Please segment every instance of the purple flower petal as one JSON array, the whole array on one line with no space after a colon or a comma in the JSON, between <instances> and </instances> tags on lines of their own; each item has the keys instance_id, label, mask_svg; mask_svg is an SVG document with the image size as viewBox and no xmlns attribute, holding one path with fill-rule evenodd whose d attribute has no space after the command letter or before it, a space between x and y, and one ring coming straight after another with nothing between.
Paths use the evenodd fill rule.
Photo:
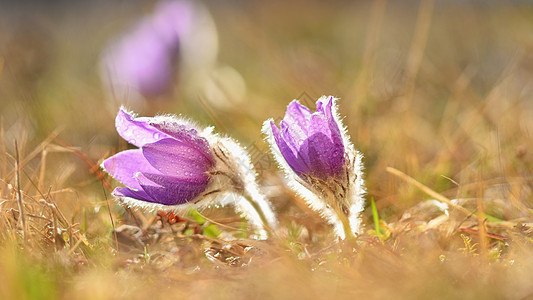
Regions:
<instances>
[{"instance_id":1,"label":"purple flower petal","mask_svg":"<svg viewBox=\"0 0 533 300\"><path fill-rule=\"evenodd\" d=\"M331 143L327 136L321 133L316 133L309 138L306 142L308 151L308 154L310 158L309 168L307 172L308 173L319 178L325 179L333 175L328 164L326 155L327 149Z\"/></svg>"},{"instance_id":2,"label":"purple flower petal","mask_svg":"<svg viewBox=\"0 0 533 300\"><path fill-rule=\"evenodd\" d=\"M309 169L309 159L306 141L308 136L303 137L296 135L286 123L283 119L280 124L281 130L281 136L287 145L293 152L297 159L297 164L304 170Z\"/></svg>"},{"instance_id":3,"label":"purple flower petal","mask_svg":"<svg viewBox=\"0 0 533 300\"><path fill-rule=\"evenodd\" d=\"M328 121L324 115L316 113L311 116L311 124L309 130L309 157L314 167L313 170L315 174L319 174L323 173L325 177L335 176L340 174L344 167L344 147L341 140L340 145L334 143L333 139L338 139L333 137Z\"/></svg>"},{"instance_id":4,"label":"purple flower petal","mask_svg":"<svg viewBox=\"0 0 533 300\"><path fill-rule=\"evenodd\" d=\"M345 149L344 144L341 133L339 127L332 113L333 97L330 97L325 107L325 115L328 122L329 127L331 134L331 140L333 144L330 159L330 164L333 168L333 174L339 174L342 170L346 160L344 155Z\"/></svg>"},{"instance_id":5,"label":"purple flower petal","mask_svg":"<svg viewBox=\"0 0 533 300\"><path fill-rule=\"evenodd\" d=\"M208 178L204 181L189 181L174 177L154 174L146 173L138 173L136 177L143 190L154 200L149 202L152 202L167 205L177 205L186 203L195 198L206 189L208 182Z\"/></svg>"},{"instance_id":6,"label":"purple flower petal","mask_svg":"<svg viewBox=\"0 0 533 300\"><path fill-rule=\"evenodd\" d=\"M143 155L150 164L163 174L183 179L187 178L191 180L202 181L209 175L205 173L213 167L214 163L205 157L205 153L200 152L189 144L172 138L167 138L151 144L147 144L142 147Z\"/></svg>"},{"instance_id":7,"label":"purple flower petal","mask_svg":"<svg viewBox=\"0 0 533 300\"><path fill-rule=\"evenodd\" d=\"M123 184L135 190L141 190L141 187L135 179L134 176L137 172L141 172L158 173L157 169L150 165L143 155L141 149L135 149L133 150L127 150L119 153L105 160L102 165L109 174Z\"/></svg>"},{"instance_id":8,"label":"purple flower petal","mask_svg":"<svg viewBox=\"0 0 533 300\"><path fill-rule=\"evenodd\" d=\"M109 158L103 162L102 167L115 178L127 187L118 188L112 193L118 197L126 197L148 202L166 205L176 205L185 203L192 200L205 191L211 178L209 172L215 167L215 162L210 146L205 138L199 136L197 131L188 124L180 124L178 120L171 117L141 118L134 118L124 110L120 110L116 119L117 130L121 136L127 139L133 144L141 147L141 149L123 151ZM166 133L151 125L163 128Z\"/></svg>"},{"instance_id":9,"label":"purple flower petal","mask_svg":"<svg viewBox=\"0 0 533 300\"><path fill-rule=\"evenodd\" d=\"M151 96L160 94L166 91L170 84L173 72L172 65L173 56L169 51L168 47L162 43L161 38L158 37L150 23L146 21L146 24L142 24L130 39L126 41L124 47L129 47L129 49L124 49L122 58L118 58L118 62L123 63L120 67L124 68L127 79L132 84L145 96Z\"/></svg>"},{"instance_id":10,"label":"purple flower petal","mask_svg":"<svg viewBox=\"0 0 533 300\"><path fill-rule=\"evenodd\" d=\"M214 159L211 153L210 147L208 141L204 138L199 136L195 129L185 125L179 123L176 121L166 120L160 123L151 122L151 125L158 130L163 133L173 138L186 144L195 149L202 154L203 154L204 158L214 164Z\"/></svg>"},{"instance_id":11,"label":"purple flower petal","mask_svg":"<svg viewBox=\"0 0 533 300\"><path fill-rule=\"evenodd\" d=\"M116 187L112 193L114 196L131 198L144 201L151 202L156 202L147 194L143 190L135 191L134 191L127 187Z\"/></svg>"},{"instance_id":12,"label":"purple flower petal","mask_svg":"<svg viewBox=\"0 0 533 300\"><path fill-rule=\"evenodd\" d=\"M312 114L310 110L306 107L302 105L295 100L288 105L284 120L290 128L291 127L292 131L299 136L306 137L309 124L309 118Z\"/></svg>"},{"instance_id":13,"label":"purple flower petal","mask_svg":"<svg viewBox=\"0 0 533 300\"><path fill-rule=\"evenodd\" d=\"M156 7L152 16L152 21L155 29L159 35L169 47L176 47L179 43L179 38L185 35L193 30L192 23L196 9L193 2L183 1L160 1Z\"/></svg>"},{"instance_id":14,"label":"purple flower petal","mask_svg":"<svg viewBox=\"0 0 533 300\"><path fill-rule=\"evenodd\" d=\"M126 88L126 90L132 89L147 97L156 96L166 92L170 86L174 71L173 64L178 55L177 38L173 45L169 45L163 40L167 38L159 35L153 21L149 18L144 18L130 33L112 44L107 50L103 59L106 74L105 75L112 85L122 89Z\"/></svg>"},{"instance_id":15,"label":"purple flower petal","mask_svg":"<svg viewBox=\"0 0 533 300\"><path fill-rule=\"evenodd\" d=\"M291 168L298 174L305 172L308 168L302 160L298 158L298 152L291 148L283 138L281 133L277 126L271 120L271 126L274 139L279 148L282 155Z\"/></svg>"},{"instance_id":16,"label":"purple flower petal","mask_svg":"<svg viewBox=\"0 0 533 300\"><path fill-rule=\"evenodd\" d=\"M317 103L317 111L321 110L325 116L327 120L331 135L332 140L336 146L344 148L341 134L339 127L334 117L332 112L333 102L333 97L329 97L326 102L324 107L323 102L319 101ZM344 149L342 150L344 153Z\"/></svg>"},{"instance_id":17,"label":"purple flower petal","mask_svg":"<svg viewBox=\"0 0 533 300\"><path fill-rule=\"evenodd\" d=\"M168 137L168 135L151 126L148 122L151 118L134 118L128 113L122 109L118 113L115 120L115 124L118 134L131 144L140 147L148 143L153 143L162 139Z\"/></svg>"},{"instance_id":18,"label":"purple flower petal","mask_svg":"<svg viewBox=\"0 0 533 300\"><path fill-rule=\"evenodd\" d=\"M291 102L288 107L284 118L280 125L280 130L271 122L275 140L282 154L289 165L298 175L307 174L326 180L328 177L337 176L345 169L344 145L339 127L332 112L334 97L330 97L327 99L322 99L316 102L317 111L313 113L306 107L295 101Z\"/></svg>"}]
</instances>

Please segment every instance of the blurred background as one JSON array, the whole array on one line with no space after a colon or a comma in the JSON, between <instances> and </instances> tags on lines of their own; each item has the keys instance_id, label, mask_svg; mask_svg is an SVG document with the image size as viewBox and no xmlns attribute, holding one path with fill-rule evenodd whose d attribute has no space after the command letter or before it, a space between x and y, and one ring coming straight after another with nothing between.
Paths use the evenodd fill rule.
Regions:
<instances>
[{"instance_id":1,"label":"blurred background","mask_svg":"<svg viewBox=\"0 0 533 300\"><path fill-rule=\"evenodd\" d=\"M386 166L393 166L442 191L457 195L461 193L454 182L472 182L479 174L477 167L483 165L483 178L530 176L533 123L533 5L527 1L271 1L177 1L177 5L165 7L168 1L2 1L0 12L0 114L8 153L13 150L13 140L17 140L23 157L52 134L84 153L95 163L127 146L114 131L114 118L121 104L145 117L160 113L182 114L234 137L250 149L263 179L277 170L267 152L260 130L262 122L268 118L282 119L288 101L297 98L310 107L322 94L340 97L340 110L356 148L364 153L369 193L390 216L420 200L416 191L402 185L384 171ZM45 181L56 186L83 186L94 180L80 158L58 153L50 161Z\"/></svg>"},{"instance_id":2,"label":"blurred background","mask_svg":"<svg viewBox=\"0 0 533 300\"><path fill-rule=\"evenodd\" d=\"M7 299L69 298L84 299L143 299L160 295L196 299L217 298L246 299L263 297L295 299L334 298L408 298L525 299L531 296L533 221L533 3L529 1L420 0L328 1L309 0L283 1L137 1L133 0L55 1L0 1L0 283L0 295ZM115 132L114 119L121 105L142 115L181 114L239 140L250 152L264 190L271 199L280 218L279 238L264 242L247 239L247 226L230 210L205 211L217 227L199 215L186 215L190 219L172 226L152 212L131 211L111 201L109 192L117 183L107 184L98 167L102 160L130 146ZM263 120L283 118L286 106L294 98L313 109L314 101L322 95L335 95L354 145L363 153L368 191L363 230L356 246L333 242L330 227L285 186L260 132ZM456 210L441 210L442 202L423 202L436 196L457 199L458 204L481 214L468 218ZM28 236L16 202L19 197L25 201L29 229ZM390 166L414 178L393 175ZM417 183L427 186L425 193L413 185ZM378 207L373 214L370 205L372 198Z\"/></svg>"}]
</instances>

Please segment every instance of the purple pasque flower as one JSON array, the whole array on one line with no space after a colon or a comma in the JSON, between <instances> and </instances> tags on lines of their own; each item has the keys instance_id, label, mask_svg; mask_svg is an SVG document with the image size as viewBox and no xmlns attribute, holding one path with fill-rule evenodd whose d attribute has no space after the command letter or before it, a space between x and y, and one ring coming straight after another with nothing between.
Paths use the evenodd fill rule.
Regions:
<instances>
[{"instance_id":1,"label":"purple pasque flower","mask_svg":"<svg viewBox=\"0 0 533 300\"><path fill-rule=\"evenodd\" d=\"M306 107L295 100L289 104L285 115L278 128L272 119L265 121L263 128L275 158L286 174L288 185L305 199L311 208L317 211L333 225L337 236L343 239L348 236L352 237L359 232L361 223L360 214L364 207L364 198L365 190L363 176L362 155L354 148L337 112L336 98L323 96L316 103L316 111L312 112Z\"/></svg>"},{"instance_id":2,"label":"purple pasque flower","mask_svg":"<svg viewBox=\"0 0 533 300\"><path fill-rule=\"evenodd\" d=\"M289 165L299 176L308 175L324 180L333 177L337 177L341 176L345 168L345 149L339 127L332 113L333 97L320 99L316 104L316 112L312 113L307 107L294 100L289 104L284 118L280 123L280 129L275 125L274 121L270 121L270 125L272 130L275 141L284 159Z\"/></svg>"},{"instance_id":3,"label":"purple pasque flower","mask_svg":"<svg viewBox=\"0 0 533 300\"><path fill-rule=\"evenodd\" d=\"M219 206L230 204L258 230L257 238L267 238L267 229L276 227L276 217L269 202L259 189L256 179L256 174L247 152L233 139L212 133L212 128L200 129L189 121L172 116L136 117L121 108L115 120L116 129L120 136L138 148L123 151L105 160L101 167L126 187L116 187L112 194L128 205L167 210L178 210L192 207L201 208L212 205Z\"/></svg>"},{"instance_id":4,"label":"purple pasque flower","mask_svg":"<svg viewBox=\"0 0 533 300\"><path fill-rule=\"evenodd\" d=\"M209 172L213 170L215 165L215 160L206 138L199 136L199 132L189 124L179 123L175 120L163 117L157 118L135 118L121 108L116 118L116 128L118 133L131 144L140 148L136 149L125 150L105 160L101 165L109 174L126 186L117 188L112 192L117 197L155 204L171 206L194 202L207 188L211 179Z\"/></svg>"},{"instance_id":5,"label":"purple pasque flower","mask_svg":"<svg viewBox=\"0 0 533 300\"><path fill-rule=\"evenodd\" d=\"M203 45L201 37L206 36L205 32L211 33L214 29L209 14L203 6L195 1L177 0L163 0L156 4L151 14L144 17L129 31L117 39L111 41L103 52L101 61L102 65L101 72L103 81L111 90L114 95L120 98L128 96L135 98L140 95L146 98L154 98L170 92L174 79L183 65L187 65L191 55L191 48L197 48L195 53L203 53L208 48L214 48L211 44ZM211 26L204 29L203 23ZM201 38L191 39L199 35ZM214 39L210 35L209 40Z\"/></svg>"},{"instance_id":6,"label":"purple pasque flower","mask_svg":"<svg viewBox=\"0 0 533 300\"><path fill-rule=\"evenodd\" d=\"M104 81L114 88L115 92L124 93L138 93L145 97L151 97L163 94L169 89L174 75L174 65L178 57L178 45L167 44L163 36L159 35L155 29L154 25L150 19L145 18L135 27L133 31L124 36L109 47L106 51L103 58L103 70L102 70Z\"/></svg>"}]
</instances>

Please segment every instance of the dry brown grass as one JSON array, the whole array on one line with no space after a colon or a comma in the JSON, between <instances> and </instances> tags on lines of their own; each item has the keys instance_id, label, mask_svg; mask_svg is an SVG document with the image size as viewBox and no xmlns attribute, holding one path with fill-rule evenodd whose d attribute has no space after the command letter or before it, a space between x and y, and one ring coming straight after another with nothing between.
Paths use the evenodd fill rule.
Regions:
<instances>
[{"instance_id":1,"label":"dry brown grass","mask_svg":"<svg viewBox=\"0 0 533 300\"><path fill-rule=\"evenodd\" d=\"M533 153L533 69L531 51L533 44L533 6L520 2L504 4L413 2L401 5L384 1L365 3L279 2L255 2L231 7L208 1L218 26L221 46L220 60L239 71L247 83L246 102L224 108L210 106L211 100L177 91L171 101L159 102L142 113L183 113L223 131L258 149L256 161L264 187L269 190L282 224L274 237L266 241L249 240L246 224L229 209L204 211L203 216L186 215L175 221L170 216L125 209L109 198L114 183L97 169L100 161L127 146L114 134L113 119L116 109L100 88L96 67L97 50L114 29L109 25L120 5L88 9L84 20L56 19L42 12L23 30L14 18L4 18L1 34L0 91L2 121L0 136L0 296L5 299L124 299L128 298L259 299L407 298L522 299L533 297L533 215ZM355 242L335 242L329 227L284 186L265 152L259 125L265 118L283 115L285 106L293 97L316 98L323 94L337 95L354 143L366 156L368 203L364 216L365 229ZM374 198L379 216L379 234L373 221L370 199ZM32 36L34 22L49 38L45 40ZM90 28L92 39L79 33ZM438 203L448 203L448 210L439 209ZM69 7L72 14L84 7Z\"/></svg>"}]
</instances>

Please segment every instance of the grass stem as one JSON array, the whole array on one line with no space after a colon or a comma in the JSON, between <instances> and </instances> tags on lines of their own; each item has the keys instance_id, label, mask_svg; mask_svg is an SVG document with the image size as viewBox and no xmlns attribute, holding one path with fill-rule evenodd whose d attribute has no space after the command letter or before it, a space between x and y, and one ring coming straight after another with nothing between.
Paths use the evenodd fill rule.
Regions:
<instances>
[{"instance_id":1,"label":"grass stem","mask_svg":"<svg viewBox=\"0 0 533 300\"><path fill-rule=\"evenodd\" d=\"M16 139L15 141L15 158L16 156L15 165L15 176L16 186L17 200L19 208L19 217L22 227L23 231L23 235L25 243L27 243L29 237L28 236L27 224L26 222L24 206L22 197L20 179L20 161L18 145Z\"/></svg>"}]
</instances>

